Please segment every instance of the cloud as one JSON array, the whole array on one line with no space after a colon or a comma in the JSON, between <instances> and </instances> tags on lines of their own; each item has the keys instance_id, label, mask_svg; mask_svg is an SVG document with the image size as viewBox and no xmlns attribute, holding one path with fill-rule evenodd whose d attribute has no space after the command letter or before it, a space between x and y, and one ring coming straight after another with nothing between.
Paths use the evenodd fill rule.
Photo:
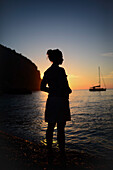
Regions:
<instances>
[{"instance_id":1,"label":"cloud","mask_svg":"<svg viewBox=\"0 0 113 170\"><path fill-rule=\"evenodd\" d=\"M113 57L113 52L110 52L106 53L102 53L101 56L106 57Z\"/></svg>"},{"instance_id":2,"label":"cloud","mask_svg":"<svg viewBox=\"0 0 113 170\"><path fill-rule=\"evenodd\" d=\"M109 79L113 79L113 71L108 74L109 75L104 76L104 78Z\"/></svg>"},{"instance_id":3,"label":"cloud","mask_svg":"<svg viewBox=\"0 0 113 170\"><path fill-rule=\"evenodd\" d=\"M69 78L79 78L79 76L77 75L68 75Z\"/></svg>"}]
</instances>

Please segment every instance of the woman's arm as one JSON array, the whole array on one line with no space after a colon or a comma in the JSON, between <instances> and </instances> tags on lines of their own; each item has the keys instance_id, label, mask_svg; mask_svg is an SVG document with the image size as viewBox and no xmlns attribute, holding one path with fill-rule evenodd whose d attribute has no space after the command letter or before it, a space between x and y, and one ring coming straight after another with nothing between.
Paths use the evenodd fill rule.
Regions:
<instances>
[{"instance_id":1,"label":"woman's arm","mask_svg":"<svg viewBox=\"0 0 113 170\"><path fill-rule=\"evenodd\" d=\"M69 86L68 79L67 81L67 76L65 70L63 70L64 72L64 79L65 89L68 94L72 93L72 91L70 87Z\"/></svg>"},{"instance_id":2,"label":"woman's arm","mask_svg":"<svg viewBox=\"0 0 113 170\"><path fill-rule=\"evenodd\" d=\"M47 81L47 77L44 73L44 76L41 82L41 86L40 87L41 91L45 91L45 92L49 93L49 87L47 87L47 83L48 85Z\"/></svg>"}]
</instances>

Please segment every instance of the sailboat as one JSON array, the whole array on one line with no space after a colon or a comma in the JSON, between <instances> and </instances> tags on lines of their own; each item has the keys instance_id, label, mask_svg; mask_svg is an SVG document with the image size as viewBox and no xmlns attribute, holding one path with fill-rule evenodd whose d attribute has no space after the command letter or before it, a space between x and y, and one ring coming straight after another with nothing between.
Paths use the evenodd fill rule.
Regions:
<instances>
[{"instance_id":1,"label":"sailboat","mask_svg":"<svg viewBox=\"0 0 113 170\"><path fill-rule=\"evenodd\" d=\"M89 91L106 91L106 89L105 82L104 85L105 87L103 87L105 88L101 87L101 82L100 71L100 67L98 67L99 75L99 85L95 86L89 88ZM102 81L104 82L104 80Z\"/></svg>"}]
</instances>

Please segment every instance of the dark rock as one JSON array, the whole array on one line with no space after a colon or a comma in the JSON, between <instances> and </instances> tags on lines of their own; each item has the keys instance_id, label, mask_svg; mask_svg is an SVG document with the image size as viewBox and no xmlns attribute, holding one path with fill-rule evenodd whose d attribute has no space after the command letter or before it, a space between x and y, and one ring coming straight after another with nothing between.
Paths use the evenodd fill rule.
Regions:
<instances>
[{"instance_id":1,"label":"dark rock","mask_svg":"<svg viewBox=\"0 0 113 170\"><path fill-rule=\"evenodd\" d=\"M16 53L16 51L3 46L4 45L0 45L0 91L8 93L17 94L27 93L31 93L31 91L36 91L40 90L40 84L41 80L40 76L40 72L37 68L37 67L32 61L25 57L20 54Z\"/></svg>"}]
</instances>

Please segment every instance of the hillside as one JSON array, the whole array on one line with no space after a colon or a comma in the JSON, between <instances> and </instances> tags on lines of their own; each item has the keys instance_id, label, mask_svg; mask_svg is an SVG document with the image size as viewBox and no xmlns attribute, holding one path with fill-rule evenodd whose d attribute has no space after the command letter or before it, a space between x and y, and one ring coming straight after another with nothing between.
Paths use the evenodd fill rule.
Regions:
<instances>
[{"instance_id":1,"label":"hillside","mask_svg":"<svg viewBox=\"0 0 113 170\"><path fill-rule=\"evenodd\" d=\"M11 50L10 48L5 47L2 45L0 45L0 90L6 92L6 91L15 90L19 90L26 89L31 91L35 91L40 90L40 84L41 80L40 76L40 72L37 68L37 67L32 61L25 57L20 54L18 54L15 50Z\"/></svg>"}]
</instances>

